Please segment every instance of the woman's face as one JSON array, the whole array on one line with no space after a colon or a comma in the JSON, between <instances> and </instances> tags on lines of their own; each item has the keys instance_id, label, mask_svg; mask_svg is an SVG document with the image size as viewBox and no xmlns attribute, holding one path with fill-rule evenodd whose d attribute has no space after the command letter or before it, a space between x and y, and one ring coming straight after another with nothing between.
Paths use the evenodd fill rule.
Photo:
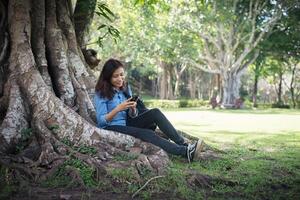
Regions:
<instances>
[{"instance_id":1,"label":"woman's face","mask_svg":"<svg viewBox=\"0 0 300 200\"><path fill-rule=\"evenodd\" d=\"M118 89L122 87L125 79L125 75L124 68L122 67L120 67L114 71L111 78L110 83L111 81L112 86Z\"/></svg>"}]
</instances>

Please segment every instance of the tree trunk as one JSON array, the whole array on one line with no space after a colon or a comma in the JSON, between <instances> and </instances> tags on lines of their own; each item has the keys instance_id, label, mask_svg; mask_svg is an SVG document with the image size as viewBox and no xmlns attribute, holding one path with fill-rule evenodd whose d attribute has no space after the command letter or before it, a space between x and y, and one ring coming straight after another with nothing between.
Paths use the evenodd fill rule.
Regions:
<instances>
[{"instance_id":1,"label":"tree trunk","mask_svg":"<svg viewBox=\"0 0 300 200\"><path fill-rule=\"evenodd\" d=\"M295 91L294 82L295 82L296 74L297 64L296 64L292 67L291 72L292 70L290 85L289 90L290 88L292 102L294 110L296 107Z\"/></svg>"},{"instance_id":2,"label":"tree trunk","mask_svg":"<svg viewBox=\"0 0 300 200\"><path fill-rule=\"evenodd\" d=\"M173 74L172 71L173 73L172 67L171 65L167 65L167 98L165 98L170 100L174 99L174 95L172 81Z\"/></svg>"},{"instance_id":3,"label":"tree trunk","mask_svg":"<svg viewBox=\"0 0 300 200\"><path fill-rule=\"evenodd\" d=\"M141 167L146 166L152 171L160 173L167 166L168 160L167 154L159 148L129 136L115 132L108 131L95 127L94 107L91 99L95 82L95 78L87 71L85 62L77 42L74 25L70 17L70 10L67 0L21 0L10 0L7 6L2 0L0 2L1 10L3 5L8 7L8 21L10 44L9 48L5 48L1 45L1 55L4 48L5 54L9 55L9 60L1 60L1 70L3 70L3 63L9 63L9 71L6 75L5 88L1 82L5 79L1 78L0 85L4 89L0 98L1 123L0 130L0 164L21 171L25 176L35 180L43 180L55 172L65 161L73 156L96 169L105 169L115 163L111 156L127 153L133 146L140 146L142 154L138 158L131 161L131 166L135 166L137 174ZM75 146L88 145L93 146L98 150L96 155L88 156L76 151L71 147ZM1 13L1 37L6 29L3 26ZM68 146L61 140L69 140ZM19 160L23 160L20 165Z\"/></svg>"},{"instance_id":4,"label":"tree trunk","mask_svg":"<svg viewBox=\"0 0 300 200\"><path fill-rule=\"evenodd\" d=\"M226 108L230 108L234 107L235 102L238 98L239 99L240 78L240 74L235 74L237 73L229 71L222 74L221 74L223 77L223 92L222 105Z\"/></svg>"},{"instance_id":5,"label":"tree trunk","mask_svg":"<svg viewBox=\"0 0 300 200\"><path fill-rule=\"evenodd\" d=\"M160 76L160 80L159 85L160 83L160 88L159 95L160 99L165 99L167 98L168 84L168 72L166 66L166 64L165 63L161 61L160 64L160 66L162 70L162 74Z\"/></svg>"},{"instance_id":6,"label":"tree trunk","mask_svg":"<svg viewBox=\"0 0 300 200\"><path fill-rule=\"evenodd\" d=\"M277 103L278 105L282 105L283 104L282 97L282 86L283 78L283 74L282 70L280 70L279 75L279 81L278 88L277 99Z\"/></svg>"},{"instance_id":7,"label":"tree trunk","mask_svg":"<svg viewBox=\"0 0 300 200\"><path fill-rule=\"evenodd\" d=\"M4 2L0 1L0 44L0 97L2 97L4 92L4 83L6 82L7 76L5 76L7 73L8 72L7 67L7 63L5 63L5 62L7 55L7 51L9 44L8 38L8 34L6 29L7 23L7 3L5 0ZM1 102L0 105L1 107ZM1 108L0 110L1 112Z\"/></svg>"},{"instance_id":8,"label":"tree trunk","mask_svg":"<svg viewBox=\"0 0 300 200\"><path fill-rule=\"evenodd\" d=\"M189 87L190 97L193 99L197 98L196 97L196 91L197 83L194 79L195 77L195 73L192 73L194 72L190 70L189 77L188 75L189 79Z\"/></svg>"},{"instance_id":9,"label":"tree trunk","mask_svg":"<svg viewBox=\"0 0 300 200\"><path fill-rule=\"evenodd\" d=\"M178 65L174 67L175 77L176 77L175 84L174 93L174 97L176 98L180 97L180 92L179 88L181 81L181 77L187 66L187 64L185 63L181 64L176 64Z\"/></svg>"},{"instance_id":10,"label":"tree trunk","mask_svg":"<svg viewBox=\"0 0 300 200\"><path fill-rule=\"evenodd\" d=\"M252 98L253 102L253 107L257 107L257 99L258 85L258 76L259 75L255 74L254 79L253 94Z\"/></svg>"}]
</instances>

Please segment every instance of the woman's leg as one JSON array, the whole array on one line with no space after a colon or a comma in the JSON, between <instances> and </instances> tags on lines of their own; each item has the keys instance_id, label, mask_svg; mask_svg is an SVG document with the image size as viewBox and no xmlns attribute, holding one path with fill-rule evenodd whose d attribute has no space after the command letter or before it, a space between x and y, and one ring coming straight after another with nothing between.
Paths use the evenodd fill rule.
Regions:
<instances>
[{"instance_id":1,"label":"woman's leg","mask_svg":"<svg viewBox=\"0 0 300 200\"><path fill-rule=\"evenodd\" d=\"M116 131L118 132L133 136L142 140L153 144L161 148L170 154L179 155L186 157L187 153L187 147L185 146L178 145L163 138L155 134L155 132L149 129L146 129L128 126L112 125L114 126L109 126L104 129L109 130Z\"/></svg>"},{"instance_id":2,"label":"woman's leg","mask_svg":"<svg viewBox=\"0 0 300 200\"><path fill-rule=\"evenodd\" d=\"M178 134L176 130L173 126L165 116L159 109L155 108L154 108L134 118L129 118L127 124L128 126L132 126L141 128L145 128L149 126L149 124L153 123L157 124L161 131L164 133L172 140L177 144L182 145L184 144L184 140L182 136Z\"/></svg>"}]
</instances>

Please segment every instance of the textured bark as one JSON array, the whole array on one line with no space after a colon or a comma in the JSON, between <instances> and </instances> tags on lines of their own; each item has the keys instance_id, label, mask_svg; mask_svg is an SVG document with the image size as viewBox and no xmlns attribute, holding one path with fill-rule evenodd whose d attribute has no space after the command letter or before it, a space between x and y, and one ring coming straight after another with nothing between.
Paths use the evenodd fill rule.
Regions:
<instances>
[{"instance_id":1,"label":"textured bark","mask_svg":"<svg viewBox=\"0 0 300 200\"><path fill-rule=\"evenodd\" d=\"M0 48L0 99L3 95L4 89L4 83L6 82L7 76L6 77L7 71L7 66L5 62L7 56L7 52L9 44L8 39L8 34L6 30L7 20L7 14L6 3L8 2L0 0L0 5ZM1 103L0 105L1 107Z\"/></svg>"},{"instance_id":2,"label":"textured bark","mask_svg":"<svg viewBox=\"0 0 300 200\"><path fill-rule=\"evenodd\" d=\"M46 15L46 45L48 57L48 63L50 67L50 73L52 77L57 77L53 81L54 86L54 90L60 99L66 104L71 107L75 106L74 99L75 101L75 93L70 76L70 73L68 67L68 61L66 51L66 45L63 40L62 33L57 24L56 7L56 2L52 0L46 0L46 8L47 6Z\"/></svg>"},{"instance_id":3,"label":"textured bark","mask_svg":"<svg viewBox=\"0 0 300 200\"><path fill-rule=\"evenodd\" d=\"M230 107L228 108L234 107L234 104L236 100L240 98L239 94L240 82L240 78L241 74L231 73L233 72L229 72L224 75L223 76L223 98L222 105L225 107Z\"/></svg>"},{"instance_id":4,"label":"textured bark","mask_svg":"<svg viewBox=\"0 0 300 200\"><path fill-rule=\"evenodd\" d=\"M39 70L46 84L51 88L52 88L52 84L50 76L48 72L48 66L46 56L46 52L44 40L45 36L45 0L32 0L32 4L36 5L32 7L32 35L31 39L32 49L34 56L35 56L36 66Z\"/></svg>"},{"instance_id":5,"label":"textured bark","mask_svg":"<svg viewBox=\"0 0 300 200\"><path fill-rule=\"evenodd\" d=\"M195 73L192 73L194 72L190 70L188 78L189 85L189 89L190 97L193 99L197 98L196 97L196 86L197 88L195 78Z\"/></svg>"},{"instance_id":6,"label":"textured bark","mask_svg":"<svg viewBox=\"0 0 300 200\"><path fill-rule=\"evenodd\" d=\"M67 54L69 66L69 70L71 71L71 76L73 84L77 94L76 102L79 110L79 114L91 123L95 120L95 110L91 101L89 95L93 90L96 81L94 77L89 74L86 67L87 66L84 62L84 58L77 44L75 32L73 24L68 14L68 8L67 10L68 5L67 1L63 1L57 0L58 10L58 16L59 22L58 20L59 25L63 31L63 33L66 39L67 47Z\"/></svg>"},{"instance_id":7,"label":"textured bark","mask_svg":"<svg viewBox=\"0 0 300 200\"><path fill-rule=\"evenodd\" d=\"M1 145L0 150L2 150L6 149L10 151L18 142L18 141L21 136L21 132L29 127L29 115L28 104L24 101L24 97L22 97L21 92L14 78L10 77L10 82L11 80L9 91L10 89L9 102L8 106L4 120L2 122L0 129L1 136L5 139L3 140L4 144L5 145Z\"/></svg>"},{"instance_id":8,"label":"textured bark","mask_svg":"<svg viewBox=\"0 0 300 200\"><path fill-rule=\"evenodd\" d=\"M258 76L256 73L254 79L253 94L252 99L253 103L253 107L257 107L257 100L258 86Z\"/></svg>"},{"instance_id":9,"label":"textured bark","mask_svg":"<svg viewBox=\"0 0 300 200\"><path fill-rule=\"evenodd\" d=\"M160 86L159 95L160 99L166 99L167 97L167 73L166 64L164 62L160 61L159 65L163 72L162 73L160 76L160 80L159 82Z\"/></svg>"},{"instance_id":10,"label":"textured bark","mask_svg":"<svg viewBox=\"0 0 300 200\"><path fill-rule=\"evenodd\" d=\"M167 99L174 99L174 95L172 82L173 72L172 65L169 64L165 67L167 67Z\"/></svg>"},{"instance_id":11,"label":"textured bark","mask_svg":"<svg viewBox=\"0 0 300 200\"><path fill-rule=\"evenodd\" d=\"M282 91L283 75L283 70L280 70L279 73L279 80L277 92L277 104L280 105L284 104L282 100Z\"/></svg>"}]
</instances>

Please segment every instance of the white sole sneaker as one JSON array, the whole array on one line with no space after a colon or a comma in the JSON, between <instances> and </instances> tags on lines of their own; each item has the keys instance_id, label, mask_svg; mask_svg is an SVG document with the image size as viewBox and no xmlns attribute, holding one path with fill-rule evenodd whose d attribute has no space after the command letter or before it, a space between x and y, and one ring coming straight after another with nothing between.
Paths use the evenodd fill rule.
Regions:
<instances>
[{"instance_id":1,"label":"white sole sneaker","mask_svg":"<svg viewBox=\"0 0 300 200\"><path fill-rule=\"evenodd\" d=\"M196 149L194 155L194 159L199 159L200 157L200 153L203 152L204 148L204 141L201 139L199 139L197 143Z\"/></svg>"}]
</instances>

